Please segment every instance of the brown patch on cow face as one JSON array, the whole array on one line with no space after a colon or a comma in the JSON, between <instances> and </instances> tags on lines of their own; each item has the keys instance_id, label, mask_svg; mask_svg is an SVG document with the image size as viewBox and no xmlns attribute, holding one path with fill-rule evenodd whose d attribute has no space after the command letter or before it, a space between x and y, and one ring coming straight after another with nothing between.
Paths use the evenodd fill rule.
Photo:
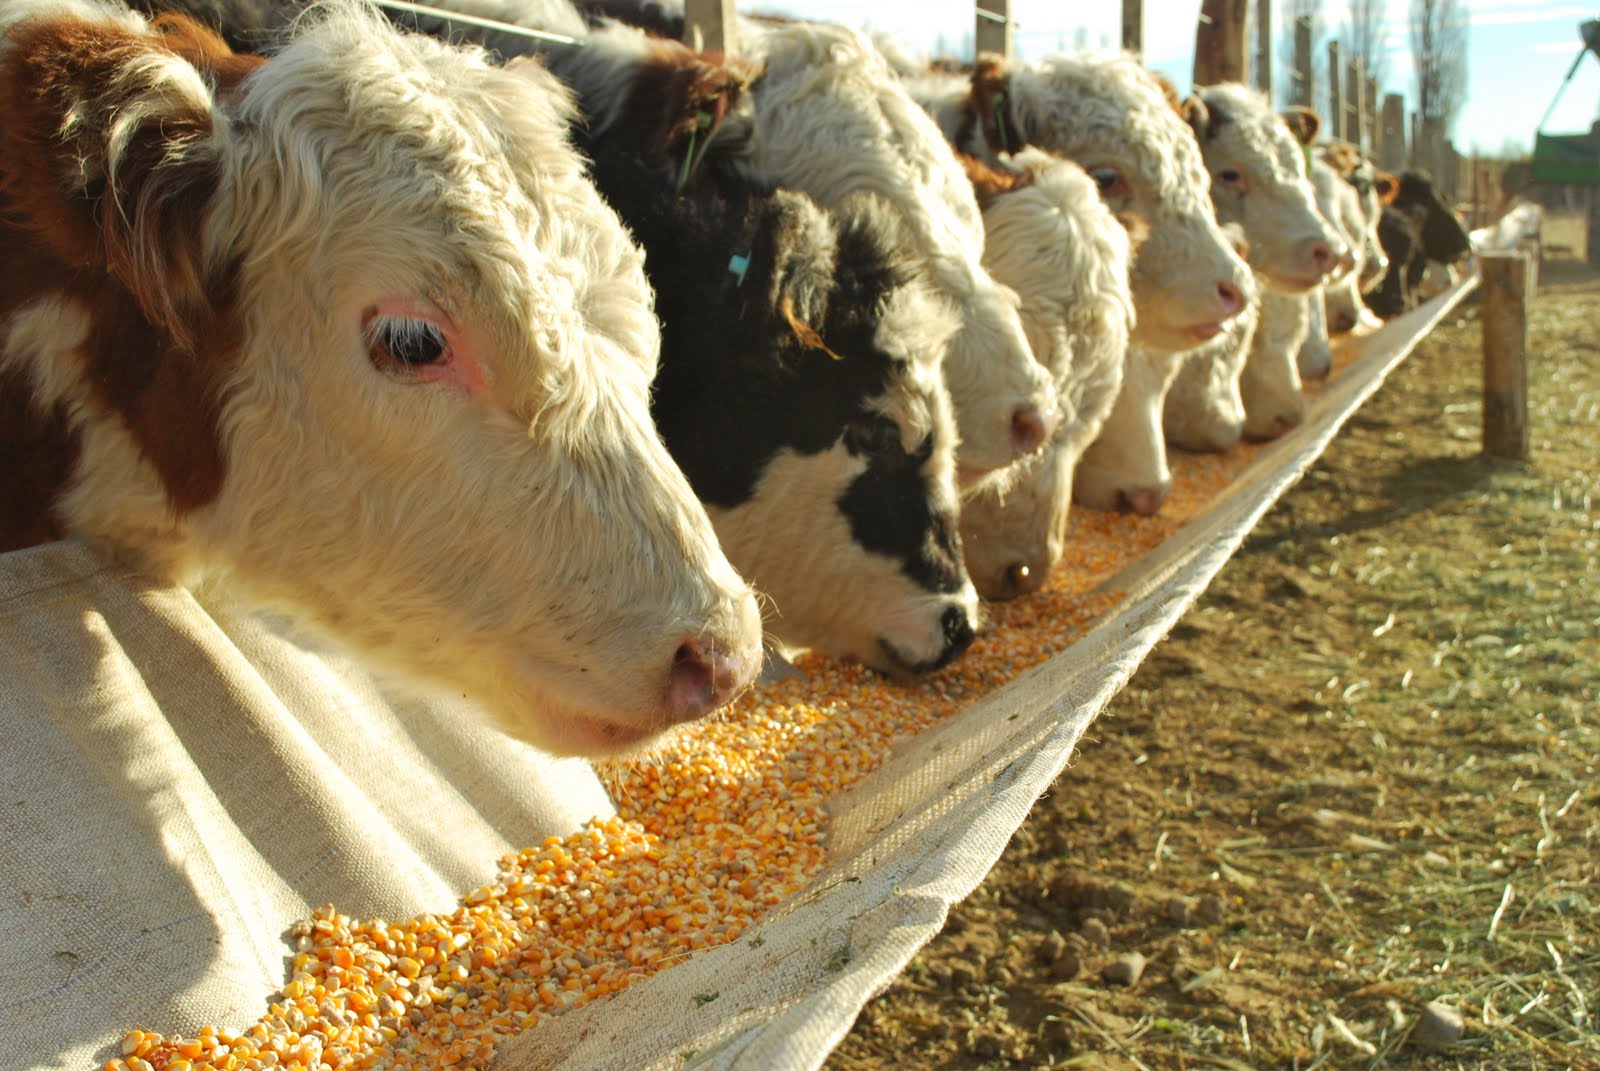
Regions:
<instances>
[{"instance_id":1,"label":"brown patch on cow face","mask_svg":"<svg viewBox=\"0 0 1600 1071\"><path fill-rule=\"evenodd\" d=\"M218 179L208 148L213 126L208 100L194 100L194 85L173 79L174 51L159 37L114 25L66 16L28 21L11 28L12 46L0 71L0 248L7 249L8 269L0 286L0 321L33 299L53 292L88 309L94 326L74 357L96 406L120 419L145 460L156 470L175 511L188 512L216 498L224 468L218 429L218 395L241 337L232 307L232 271L207 274L203 262L202 225ZM112 127L130 115L139 121L114 153ZM211 52L215 39L179 34L187 45Z\"/></svg>"},{"instance_id":2,"label":"brown patch on cow face","mask_svg":"<svg viewBox=\"0 0 1600 1071\"><path fill-rule=\"evenodd\" d=\"M986 205L995 198L1032 184L1034 174L1025 171L1020 173L997 169L988 165L976 157L964 152L957 152L957 157L972 184L979 205Z\"/></svg>"},{"instance_id":3,"label":"brown patch on cow face","mask_svg":"<svg viewBox=\"0 0 1600 1071\"><path fill-rule=\"evenodd\" d=\"M979 125L986 143L993 152L1015 153L1029 143L1015 119L1015 114L1010 105L1010 75L1003 57L990 53L982 53L977 58L970 77L969 111Z\"/></svg>"},{"instance_id":4,"label":"brown patch on cow face","mask_svg":"<svg viewBox=\"0 0 1600 1071\"><path fill-rule=\"evenodd\" d=\"M58 406L45 414L38 411L24 376L0 369L0 456L6 457L7 475L0 483L0 553L61 539L67 534L52 513L52 505L74 473L80 450L79 438Z\"/></svg>"},{"instance_id":5,"label":"brown patch on cow face","mask_svg":"<svg viewBox=\"0 0 1600 1071\"><path fill-rule=\"evenodd\" d=\"M1128 235L1130 244L1130 257L1136 255L1139 249L1149 236L1150 228L1147 219L1138 212L1130 210L1115 212L1115 218L1122 226Z\"/></svg>"},{"instance_id":6,"label":"brown patch on cow face","mask_svg":"<svg viewBox=\"0 0 1600 1071\"><path fill-rule=\"evenodd\" d=\"M1348 178L1360 168L1363 162L1362 154L1356 147L1346 142L1332 142L1322 147L1323 161L1344 177Z\"/></svg>"},{"instance_id":7,"label":"brown patch on cow face","mask_svg":"<svg viewBox=\"0 0 1600 1071\"><path fill-rule=\"evenodd\" d=\"M720 53L695 53L677 42L657 41L651 44L647 61L636 76L624 114L616 126L616 136L641 151L672 155L685 161L685 176L694 170L705 152L705 146L755 78L756 70L751 64L723 57Z\"/></svg>"},{"instance_id":8,"label":"brown patch on cow face","mask_svg":"<svg viewBox=\"0 0 1600 1071\"><path fill-rule=\"evenodd\" d=\"M1300 106L1294 106L1283 112L1281 117L1295 138L1304 146L1312 146L1321 127L1321 120L1319 114L1311 108Z\"/></svg>"}]
</instances>

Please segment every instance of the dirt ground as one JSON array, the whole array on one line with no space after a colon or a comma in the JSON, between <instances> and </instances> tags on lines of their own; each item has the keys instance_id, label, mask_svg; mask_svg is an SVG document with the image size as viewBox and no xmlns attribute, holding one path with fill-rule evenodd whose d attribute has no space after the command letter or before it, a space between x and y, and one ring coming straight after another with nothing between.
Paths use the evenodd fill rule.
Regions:
<instances>
[{"instance_id":1,"label":"dirt ground","mask_svg":"<svg viewBox=\"0 0 1600 1071\"><path fill-rule=\"evenodd\" d=\"M1480 321L1474 298L1430 337L1353 420L1306 479L1284 499L1088 733L1072 766L1040 802L988 878L829 1058L829 1071L1037 1068L1600 1068L1600 391L1600 279L1574 259L1560 220L1545 229L1552 249L1531 314L1531 462L1523 466L1480 457Z\"/></svg>"}]
</instances>

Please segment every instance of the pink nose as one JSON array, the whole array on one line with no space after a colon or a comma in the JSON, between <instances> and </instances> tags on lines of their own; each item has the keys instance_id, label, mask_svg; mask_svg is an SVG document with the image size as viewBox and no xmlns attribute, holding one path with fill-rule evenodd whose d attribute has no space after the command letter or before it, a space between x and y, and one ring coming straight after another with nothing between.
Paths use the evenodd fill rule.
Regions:
<instances>
[{"instance_id":1,"label":"pink nose","mask_svg":"<svg viewBox=\"0 0 1600 1071\"><path fill-rule=\"evenodd\" d=\"M1216 290L1218 298L1218 308L1221 314L1221 319L1226 319L1239 313L1244 308L1244 300L1239 288L1230 280L1219 280L1216 286Z\"/></svg>"},{"instance_id":2,"label":"pink nose","mask_svg":"<svg viewBox=\"0 0 1600 1071\"><path fill-rule=\"evenodd\" d=\"M1282 437L1292 430L1297 426L1297 422L1283 416L1278 416L1274 421L1271 427L1270 433L1270 437L1274 439Z\"/></svg>"},{"instance_id":3,"label":"pink nose","mask_svg":"<svg viewBox=\"0 0 1600 1071\"><path fill-rule=\"evenodd\" d=\"M1339 264L1339 255L1327 243L1319 241L1310 248L1310 257L1317 272L1323 275L1329 274Z\"/></svg>"},{"instance_id":4,"label":"pink nose","mask_svg":"<svg viewBox=\"0 0 1600 1071\"><path fill-rule=\"evenodd\" d=\"M1166 486L1128 489L1120 489L1117 493L1120 506L1144 517L1151 516L1158 512L1168 490Z\"/></svg>"},{"instance_id":5,"label":"pink nose","mask_svg":"<svg viewBox=\"0 0 1600 1071\"><path fill-rule=\"evenodd\" d=\"M1010 424L1011 436L1014 449L1019 457L1033 454L1044 445L1059 423L1059 413L1055 411L1043 412L1036 407L1026 406L1013 411Z\"/></svg>"},{"instance_id":6,"label":"pink nose","mask_svg":"<svg viewBox=\"0 0 1600 1071\"><path fill-rule=\"evenodd\" d=\"M722 706L753 680L759 660L729 655L718 641L708 637L692 636L683 640L674 653L666 702L666 715L675 723L698 718Z\"/></svg>"}]
</instances>

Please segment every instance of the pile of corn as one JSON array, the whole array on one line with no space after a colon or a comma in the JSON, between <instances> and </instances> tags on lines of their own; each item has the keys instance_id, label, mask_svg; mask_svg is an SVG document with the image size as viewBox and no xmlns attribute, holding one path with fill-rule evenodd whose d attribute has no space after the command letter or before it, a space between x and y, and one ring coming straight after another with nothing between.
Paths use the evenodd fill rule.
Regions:
<instances>
[{"instance_id":1,"label":"pile of corn","mask_svg":"<svg viewBox=\"0 0 1600 1071\"><path fill-rule=\"evenodd\" d=\"M758 687L720 718L691 727L644 761L602 769L620 815L501 859L497 881L467 894L454 912L396 921L352 919L326 906L297 929L291 977L260 1020L236 1033L208 1027L189 1039L133 1030L104 1071L203 1071L209 1069L483 1068L503 1039L680 961L700 949L734 940L763 913L804 887L825 863L826 801L876 768L895 745L1061 651L1118 598L1094 587L1173 533L1257 452L1248 448L1174 459L1174 491L1160 515L1145 519L1075 509L1070 557L1039 594L990 608L987 631L960 661L914 687L891 685L858 666L802 660L805 676Z\"/></svg>"}]
</instances>

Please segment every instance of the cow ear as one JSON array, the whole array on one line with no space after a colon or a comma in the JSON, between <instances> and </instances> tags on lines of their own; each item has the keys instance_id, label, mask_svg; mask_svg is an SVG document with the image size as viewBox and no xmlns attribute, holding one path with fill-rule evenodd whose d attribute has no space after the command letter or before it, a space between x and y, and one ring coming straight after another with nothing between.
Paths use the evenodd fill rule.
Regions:
<instances>
[{"instance_id":1,"label":"cow ear","mask_svg":"<svg viewBox=\"0 0 1600 1071\"><path fill-rule=\"evenodd\" d=\"M782 189L771 196L768 222L765 228L770 244L767 261L770 265L770 276L766 281L770 304L783 315L792 331L804 345L816 348L822 345L815 329L825 321L833 293L838 252L831 218L806 196Z\"/></svg>"},{"instance_id":2,"label":"cow ear","mask_svg":"<svg viewBox=\"0 0 1600 1071\"><path fill-rule=\"evenodd\" d=\"M1393 203L1398 195L1400 188L1399 178L1391 173L1381 170L1374 178L1373 187L1378 194L1381 204L1388 205Z\"/></svg>"},{"instance_id":3,"label":"cow ear","mask_svg":"<svg viewBox=\"0 0 1600 1071\"><path fill-rule=\"evenodd\" d=\"M0 188L6 192L12 217L67 267L106 271L135 298L148 321L183 351L193 352L197 325L209 308L203 261L201 222L218 186L217 127L220 121L211 87L194 64L134 22L58 15L12 23L0 67L0 105L9 113L0 128Z\"/></svg>"},{"instance_id":4,"label":"cow ear","mask_svg":"<svg viewBox=\"0 0 1600 1071\"><path fill-rule=\"evenodd\" d=\"M994 53L981 53L975 62L970 80L970 103L987 144L995 152L1013 153L1024 147L1028 142L1016 118L1017 113L1010 95L1011 76L1004 58Z\"/></svg>"},{"instance_id":5,"label":"cow ear","mask_svg":"<svg viewBox=\"0 0 1600 1071\"><path fill-rule=\"evenodd\" d=\"M636 99L628 113L648 118L655 128L636 132L641 143L680 162L680 183L699 167L708 144L738 107L755 74L749 64L724 59L719 53L698 54L677 42L652 40L645 70L634 80Z\"/></svg>"},{"instance_id":6,"label":"cow ear","mask_svg":"<svg viewBox=\"0 0 1600 1071\"><path fill-rule=\"evenodd\" d=\"M1320 129L1321 123L1320 116L1313 109L1301 106L1294 106L1283 112L1281 117L1291 132L1302 145L1309 146L1313 144Z\"/></svg>"}]
</instances>

